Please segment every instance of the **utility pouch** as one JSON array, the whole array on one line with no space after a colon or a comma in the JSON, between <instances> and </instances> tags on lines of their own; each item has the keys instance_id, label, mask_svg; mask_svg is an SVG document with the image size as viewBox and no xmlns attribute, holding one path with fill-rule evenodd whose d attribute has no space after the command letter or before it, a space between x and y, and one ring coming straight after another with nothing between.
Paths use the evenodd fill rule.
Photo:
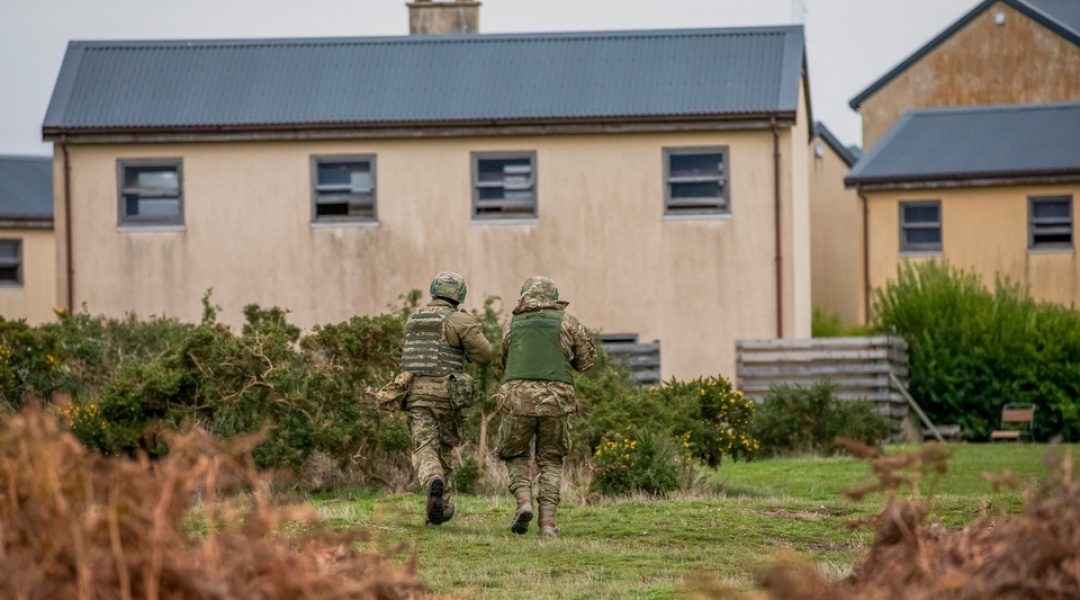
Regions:
<instances>
[{"instance_id":1,"label":"utility pouch","mask_svg":"<svg viewBox=\"0 0 1080 600\"><path fill-rule=\"evenodd\" d=\"M475 402L475 387L474 380L470 375L463 373L450 375L450 399L451 407L458 410L471 407Z\"/></svg>"},{"instance_id":2,"label":"utility pouch","mask_svg":"<svg viewBox=\"0 0 1080 600\"><path fill-rule=\"evenodd\" d=\"M393 379L382 387L376 394L377 405L379 410L390 412L398 410L404 410L404 404L406 396L410 389L414 374L409 372L399 372Z\"/></svg>"}]
</instances>

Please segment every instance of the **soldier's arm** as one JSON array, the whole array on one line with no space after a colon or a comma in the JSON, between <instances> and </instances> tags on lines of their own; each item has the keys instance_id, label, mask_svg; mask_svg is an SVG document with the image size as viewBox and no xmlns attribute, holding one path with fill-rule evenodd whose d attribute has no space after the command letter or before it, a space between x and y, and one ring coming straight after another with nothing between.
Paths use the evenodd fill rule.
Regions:
<instances>
[{"instance_id":1,"label":"soldier's arm","mask_svg":"<svg viewBox=\"0 0 1080 600\"><path fill-rule=\"evenodd\" d=\"M583 372L590 370L595 365L596 352L593 340L583 325L570 314L564 320L564 325L568 330L569 338L571 345L571 365L576 371Z\"/></svg>"},{"instance_id":2,"label":"soldier's arm","mask_svg":"<svg viewBox=\"0 0 1080 600\"><path fill-rule=\"evenodd\" d=\"M501 350L501 364L504 369L505 367L508 355L509 344L511 325L511 323L508 319L503 328Z\"/></svg>"},{"instance_id":3,"label":"soldier's arm","mask_svg":"<svg viewBox=\"0 0 1080 600\"><path fill-rule=\"evenodd\" d=\"M472 315L462 312L455 312L447 318L447 339L451 345L460 348L472 362L479 364L486 364L491 361L492 349L491 345L484 335L477 320Z\"/></svg>"}]
</instances>

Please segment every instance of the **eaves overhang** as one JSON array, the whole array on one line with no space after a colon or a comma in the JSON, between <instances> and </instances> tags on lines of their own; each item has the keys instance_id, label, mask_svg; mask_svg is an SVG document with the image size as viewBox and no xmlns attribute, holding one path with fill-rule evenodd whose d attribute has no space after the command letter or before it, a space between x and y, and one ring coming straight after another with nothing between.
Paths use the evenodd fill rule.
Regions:
<instances>
[{"instance_id":1,"label":"eaves overhang","mask_svg":"<svg viewBox=\"0 0 1080 600\"><path fill-rule=\"evenodd\" d=\"M846 177L843 182L847 188L857 188L864 191L876 191L978 187L993 187L1031 185L1047 185L1080 182L1080 169L1060 170L1037 171L941 174L914 176L896 176L867 178L857 177Z\"/></svg>"},{"instance_id":2,"label":"eaves overhang","mask_svg":"<svg viewBox=\"0 0 1080 600\"><path fill-rule=\"evenodd\" d=\"M42 130L44 140L68 143L91 143L145 141L226 141L259 140L395 138L492 136L588 133L655 132L731 129L752 129L769 127L774 118L780 127L788 128L795 125L796 111L783 110L709 115L680 115L545 119L422 121L344 123L340 122L306 123L267 123L211 125L69 127L45 126Z\"/></svg>"}]
</instances>

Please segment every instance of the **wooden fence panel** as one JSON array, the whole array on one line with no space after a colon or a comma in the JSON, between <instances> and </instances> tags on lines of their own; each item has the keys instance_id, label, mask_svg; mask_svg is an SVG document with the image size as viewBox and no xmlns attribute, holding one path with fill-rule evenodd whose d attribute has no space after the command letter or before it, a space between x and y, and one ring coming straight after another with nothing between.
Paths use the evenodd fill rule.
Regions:
<instances>
[{"instance_id":1,"label":"wooden fence panel","mask_svg":"<svg viewBox=\"0 0 1080 600\"><path fill-rule=\"evenodd\" d=\"M638 384L645 386L660 385L660 342L642 343L613 342L603 341L603 346L606 353L615 360L619 360L629 367L632 376Z\"/></svg>"}]
</instances>

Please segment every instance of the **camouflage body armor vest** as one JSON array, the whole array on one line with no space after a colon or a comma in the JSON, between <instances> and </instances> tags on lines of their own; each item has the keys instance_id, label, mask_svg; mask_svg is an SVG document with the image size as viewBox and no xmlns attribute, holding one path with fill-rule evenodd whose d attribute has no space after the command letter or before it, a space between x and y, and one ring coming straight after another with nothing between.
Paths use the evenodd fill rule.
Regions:
<instances>
[{"instance_id":1,"label":"camouflage body armor vest","mask_svg":"<svg viewBox=\"0 0 1080 600\"><path fill-rule=\"evenodd\" d=\"M544 310L546 311L521 313L513 316L508 344L507 361L503 381L518 380L531 380L554 381L573 384L571 365L561 344L561 324L565 312L561 310Z\"/></svg>"},{"instance_id":2,"label":"camouflage body armor vest","mask_svg":"<svg viewBox=\"0 0 1080 600\"><path fill-rule=\"evenodd\" d=\"M464 352L451 346L443 333L444 321L455 311L449 307L435 309L421 309L412 314L405 325L405 339L400 370L422 376L443 376L462 372L464 367Z\"/></svg>"}]
</instances>

